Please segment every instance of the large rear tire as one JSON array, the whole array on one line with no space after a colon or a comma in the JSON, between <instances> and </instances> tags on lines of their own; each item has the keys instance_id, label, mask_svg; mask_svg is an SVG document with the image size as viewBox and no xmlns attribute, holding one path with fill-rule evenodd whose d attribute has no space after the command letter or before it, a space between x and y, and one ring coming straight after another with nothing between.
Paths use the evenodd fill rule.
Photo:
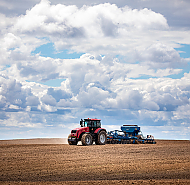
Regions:
<instances>
[{"instance_id":1,"label":"large rear tire","mask_svg":"<svg viewBox=\"0 0 190 185\"><path fill-rule=\"evenodd\" d=\"M89 146L87 145L92 145L93 142L92 137L90 134L83 134L82 138L81 139L82 145Z\"/></svg>"},{"instance_id":2,"label":"large rear tire","mask_svg":"<svg viewBox=\"0 0 190 185\"><path fill-rule=\"evenodd\" d=\"M107 140L107 135L105 131L101 131L98 135L97 137L96 144L99 145L105 145Z\"/></svg>"}]
</instances>

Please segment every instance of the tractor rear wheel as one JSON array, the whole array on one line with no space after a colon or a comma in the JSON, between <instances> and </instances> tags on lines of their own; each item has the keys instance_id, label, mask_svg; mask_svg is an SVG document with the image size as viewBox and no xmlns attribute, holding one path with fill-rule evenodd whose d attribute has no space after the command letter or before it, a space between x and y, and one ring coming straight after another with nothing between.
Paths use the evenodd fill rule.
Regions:
<instances>
[{"instance_id":1,"label":"tractor rear wheel","mask_svg":"<svg viewBox=\"0 0 190 185\"><path fill-rule=\"evenodd\" d=\"M90 134L83 134L82 138L81 139L82 145L89 146L87 145L92 145L93 142L92 137Z\"/></svg>"},{"instance_id":2,"label":"tractor rear wheel","mask_svg":"<svg viewBox=\"0 0 190 185\"><path fill-rule=\"evenodd\" d=\"M107 140L107 135L105 131L101 131L98 135L96 140L96 144L99 145L105 145Z\"/></svg>"}]
</instances>

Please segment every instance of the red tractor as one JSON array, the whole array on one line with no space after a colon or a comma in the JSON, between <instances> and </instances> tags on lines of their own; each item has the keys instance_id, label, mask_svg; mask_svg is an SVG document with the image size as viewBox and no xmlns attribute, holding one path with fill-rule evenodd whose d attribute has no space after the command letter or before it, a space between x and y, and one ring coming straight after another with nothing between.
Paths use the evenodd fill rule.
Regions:
<instances>
[{"instance_id":1,"label":"red tractor","mask_svg":"<svg viewBox=\"0 0 190 185\"><path fill-rule=\"evenodd\" d=\"M81 126L82 127L71 130L71 134L68 137L68 141L69 145L77 145L78 141L81 141L83 145L92 145L94 140L97 145L102 145L106 144L107 138L106 129L102 128L101 127L101 120L99 119L88 119L90 118L82 120L81 118L80 124Z\"/></svg>"}]
</instances>

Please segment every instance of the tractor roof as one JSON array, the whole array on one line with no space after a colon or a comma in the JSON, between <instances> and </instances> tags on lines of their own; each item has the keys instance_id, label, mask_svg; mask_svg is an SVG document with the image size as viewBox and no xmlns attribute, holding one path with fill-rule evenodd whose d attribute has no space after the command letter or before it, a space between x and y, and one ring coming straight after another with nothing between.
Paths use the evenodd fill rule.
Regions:
<instances>
[{"instance_id":1,"label":"tractor roof","mask_svg":"<svg viewBox=\"0 0 190 185\"><path fill-rule=\"evenodd\" d=\"M88 118L83 120L86 120L84 121L90 120L88 121L92 120L96 121L94 120L98 121L101 121L101 119L92 118Z\"/></svg>"}]
</instances>

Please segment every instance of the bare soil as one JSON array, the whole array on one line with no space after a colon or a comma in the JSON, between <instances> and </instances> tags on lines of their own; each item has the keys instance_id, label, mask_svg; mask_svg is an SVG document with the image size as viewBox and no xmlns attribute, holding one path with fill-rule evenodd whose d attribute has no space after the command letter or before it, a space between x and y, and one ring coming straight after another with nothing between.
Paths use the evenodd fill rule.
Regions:
<instances>
[{"instance_id":1,"label":"bare soil","mask_svg":"<svg viewBox=\"0 0 190 185\"><path fill-rule=\"evenodd\" d=\"M71 146L67 144L63 144L65 140L58 139L55 145L55 139L40 139L36 140L24 140L0 141L0 184L82 184L155 184L190 184L190 141L180 141L158 140L156 144L115 144L84 146L79 145L75 146Z\"/></svg>"}]
</instances>

